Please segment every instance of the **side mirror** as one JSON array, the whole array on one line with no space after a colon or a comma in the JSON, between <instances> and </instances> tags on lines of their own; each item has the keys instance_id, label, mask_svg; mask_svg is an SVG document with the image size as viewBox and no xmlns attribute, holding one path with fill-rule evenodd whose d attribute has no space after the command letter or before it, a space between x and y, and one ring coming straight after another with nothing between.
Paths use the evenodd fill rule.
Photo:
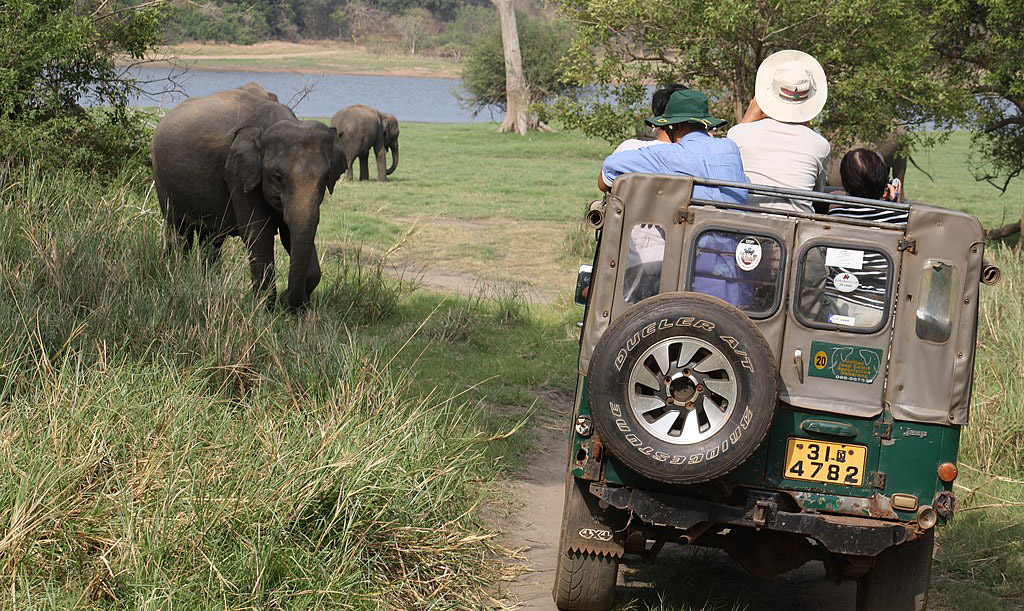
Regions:
<instances>
[{"instance_id":1,"label":"side mirror","mask_svg":"<svg viewBox=\"0 0 1024 611\"><path fill-rule=\"evenodd\" d=\"M574 300L577 305L586 306L589 297L593 266L588 264L579 266L575 292L575 296Z\"/></svg>"}]
</instances>

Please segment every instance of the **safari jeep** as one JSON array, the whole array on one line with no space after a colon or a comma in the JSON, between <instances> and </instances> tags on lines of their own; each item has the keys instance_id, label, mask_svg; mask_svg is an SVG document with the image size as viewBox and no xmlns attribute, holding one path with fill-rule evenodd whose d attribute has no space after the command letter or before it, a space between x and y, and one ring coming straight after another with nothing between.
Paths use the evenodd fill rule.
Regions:
<instances>
[{"instance_id":1,"label":"safari jeep","mask_svg":"<svg viewBox=\"0 0 1024 611\"><path fill-rule=\"evenodd\" d=\"M953 491L961 426L967 423L971 394L980 281L995 282L1000 271L983 263L983 232L977 220L968 214L915 203L905 204L680 177L633 174L621 176L610 194L587 210L587 222L596 230L597 246L591 271L581 268L576 297L585 307L554 600L560 609L599 610L613 606L619 560L628 553L656 554L665 543L722 548L753 574L766 577L821 560L831 580L857 579L859 609L925 609L936 526L952 519L958 503ZM752 199L808 202L821 213L709 201L691 197L695 185L748 189ZM884 223L826 213L835 203L907 212L907 223Z\"/></svg>"}]
</instances>

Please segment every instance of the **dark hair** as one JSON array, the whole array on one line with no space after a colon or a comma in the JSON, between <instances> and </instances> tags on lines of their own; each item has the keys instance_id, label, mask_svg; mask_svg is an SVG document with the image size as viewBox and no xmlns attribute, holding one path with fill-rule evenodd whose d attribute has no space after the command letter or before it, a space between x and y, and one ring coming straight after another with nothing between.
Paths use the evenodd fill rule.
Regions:
<instances>
[{"instance_id":1,"label":"dark hair","mask_svg":"<svg viewBox=\"0 0 1024 611\"><path fill-rule=\"evenodd\" d=\"M888 179L888 168L880 155L873 151L863 148L859 148L850 151L841 159L840 170L843 187L848 194L852 196L874 199L880 199L885 192Z\"/></svg>"},{"instance_id":2,"label":"dark hair","mask_svg":"<svg viewBox=\"0 0 1024 611\"><path fill-rule=\"evenodd\" d=\"M672 94L677 91L688 90L687 86L677 83L657 90L652 94L651 108L654 116L659 116L664 114L667 104Z\"/></svg>"}]
</instances>

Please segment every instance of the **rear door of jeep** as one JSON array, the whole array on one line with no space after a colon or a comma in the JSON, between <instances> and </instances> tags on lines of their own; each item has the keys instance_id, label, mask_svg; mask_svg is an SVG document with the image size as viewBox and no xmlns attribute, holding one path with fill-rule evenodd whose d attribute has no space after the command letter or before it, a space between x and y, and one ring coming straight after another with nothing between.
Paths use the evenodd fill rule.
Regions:
<instances>
[{"instance_id":1,"label":"rear door of jeep","mask_svg":"<svg viewBox=\"0 0 1024 611\"><path fill-rule=\"evenodd\" d=\"M866 499L885 484L878 467L882 439L887 433L883 408L895 297L899 279L901 231L804 219L797 224L793 253L788 266L789 282L784 334L780 354L780 409L769 438L765 482L768 486L809 493L801 499L805 507L821 509L875 515ZM820 494L865 498L864 502L849 500L844 508Z\"/></svg>"}]
</instances>

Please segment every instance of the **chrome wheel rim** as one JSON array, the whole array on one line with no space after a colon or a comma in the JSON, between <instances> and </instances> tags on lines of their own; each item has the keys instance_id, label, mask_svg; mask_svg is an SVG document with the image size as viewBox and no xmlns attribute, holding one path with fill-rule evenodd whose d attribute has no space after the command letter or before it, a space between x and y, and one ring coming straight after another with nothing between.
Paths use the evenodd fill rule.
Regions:
<instances>
[{"instance_id":1,"label":"chrome wheel rim","mask_svg":"<svg viewBox=\"0 0 1024 611\"><path fill-rule=\"evenodd\" d=\"M630 408L642 428L658 439L674 445L689 445L699 443L714 435L724 427L734 409L737 392L735 370L719 349L702 340L688 337L675 337L661 340L643 352L632 367L626 397Z\"/></svg>"}]
</instances>

